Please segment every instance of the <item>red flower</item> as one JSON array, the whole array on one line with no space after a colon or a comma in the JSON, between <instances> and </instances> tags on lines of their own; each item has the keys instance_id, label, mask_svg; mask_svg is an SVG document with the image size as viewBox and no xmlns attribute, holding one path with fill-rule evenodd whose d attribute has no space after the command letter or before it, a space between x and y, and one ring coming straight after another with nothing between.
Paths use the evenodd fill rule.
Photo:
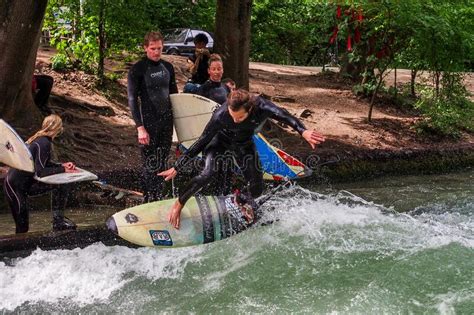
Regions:
<instances>
[{"instance_id":1,"label":"red flower","mask_svg":"<svg viewBox=\"0 0 474 315\"><path fill-rule=\"evenodd\" d=\"M333 32L332 36L330 38L329 43L332 44L333 44L336 39L338 31L338 26L335 26Z\"/></svg>"},{"instance_id":2,"label":"red flower","mask_svg":"<svg viewBox=\"0 0 474 315\"><path fill-rule=\"evenodd\" d=\"M361 38L361 34L358 27L355 28L354 41L356 44L360 42Z\"/></svg>"}]
</instances>

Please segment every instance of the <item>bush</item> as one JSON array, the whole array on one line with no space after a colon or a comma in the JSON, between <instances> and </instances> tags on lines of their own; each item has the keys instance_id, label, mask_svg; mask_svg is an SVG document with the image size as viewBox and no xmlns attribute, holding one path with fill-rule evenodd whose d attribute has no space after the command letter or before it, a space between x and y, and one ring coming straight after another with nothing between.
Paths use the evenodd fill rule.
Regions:
<instances>
[{"instance_id":1,"label":"bush","mask_svg":"<svg viewBox=\"0 0 474 315\"><path fill-rule=\"evenodd\" d=\"M425 118L416 126L420 132L425 133L437 134L442 136L459 137L463 129L470 132L474 131L474 103L469 98L470 95L463 84L463 74L445 72L442 77L440 90L437 93L435 88L426 86L421 90L420 99L415 105L416 108L420 109Z\"/></svg>"},{"instance_id":2,"label":"bush","mask_svg":"<svg viewBox=\"0 0 474 315\"><path fill-rule=\"evenodd\" d=\"M69 58L65 55L66 54L58 53L51 58L52 64L52 69L56 71L61 71L66 69L70 67Z\"/></svg>"}]
</instances>

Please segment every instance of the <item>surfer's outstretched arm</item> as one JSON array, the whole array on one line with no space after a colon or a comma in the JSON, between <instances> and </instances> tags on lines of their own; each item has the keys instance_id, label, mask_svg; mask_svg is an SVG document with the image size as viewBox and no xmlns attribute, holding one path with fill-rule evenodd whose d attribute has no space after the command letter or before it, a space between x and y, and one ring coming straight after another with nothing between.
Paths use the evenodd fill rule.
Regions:
<instances>
[{"instance_id":1,"label":"surfer's outstretched arm","mask_svg":"<svg viewBox=\"0 0 474 315\"><path fill-rule=\"evenodd\" d=\"M321 134L314 130L306 130L302 133L302 137L310 144L313 149L315 149L315 146L325 141L325 137Z\"/></svg>"},{"instance_id":2,"label":"surfer's outstretched arm","mask_svg":"<svg viewBox=\"0 0 474 315\"><path fill-rule=\"evenodd\" d=\"M267 113L269 117L278 121L286 124L290 126L302 136L311 146L314 149L316 145L320 143L326 141L323 135L314 130L308 130L301 121L289 113L287 110L280 107L271 102L260 97L260 105L263 110Z\"/></svg>"}]
</instances>

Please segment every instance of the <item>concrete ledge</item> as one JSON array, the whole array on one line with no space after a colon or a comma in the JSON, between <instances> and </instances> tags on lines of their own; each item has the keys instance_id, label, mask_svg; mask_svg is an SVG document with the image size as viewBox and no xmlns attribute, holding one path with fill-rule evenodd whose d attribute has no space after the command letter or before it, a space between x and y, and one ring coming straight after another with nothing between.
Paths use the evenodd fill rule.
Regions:
<instances>
[{"instance_id":1,"label":"concrete ledge","mask_svg":"<svg viewBox=\"0 0 474 315\"><path fill-rule=\"evenodd\" d=\"M106 245L121 245L132 246L131 244L109 232L103 224L99 225L79 229L75 231L62 231L56 232L50 231L32 232L21 234L6 235L0 236L0 253L15 252L19 251L26 252L32 251L38 248L45 250L58 249L69 249L77 247L84 247L100 241Z\"/></svg>"}]
</instances>

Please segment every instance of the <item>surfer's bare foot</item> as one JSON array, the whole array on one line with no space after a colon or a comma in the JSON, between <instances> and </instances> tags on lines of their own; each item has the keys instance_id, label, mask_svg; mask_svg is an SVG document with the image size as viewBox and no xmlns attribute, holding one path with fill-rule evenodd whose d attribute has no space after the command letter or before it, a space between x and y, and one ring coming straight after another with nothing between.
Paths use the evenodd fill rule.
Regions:
<instances>
[{"instance_id":1,"label":"surfer's bare foot","mask_svg":"<svg viewBox=\"0 0 474 315\"><path fill-rule=\"evenodd\" d=\"M247 205L242 205L241 208L244 218L247 220L247 223L253 223L254 219L254 211L252 207L250 205L246 204Z\"/></svg>"},{"instance_id":2,"label":"surfer's bare foot","mask_svg":"<svg viewBox=\"0 0 474 315\"><path fill-rule=\"evenodd\" d=\"M179 229L180 223L180 217L181 211L184 206L177 200L173 205L168 215L168 218L169 222L174 228Z\"/></svg>"}]
</instances>

